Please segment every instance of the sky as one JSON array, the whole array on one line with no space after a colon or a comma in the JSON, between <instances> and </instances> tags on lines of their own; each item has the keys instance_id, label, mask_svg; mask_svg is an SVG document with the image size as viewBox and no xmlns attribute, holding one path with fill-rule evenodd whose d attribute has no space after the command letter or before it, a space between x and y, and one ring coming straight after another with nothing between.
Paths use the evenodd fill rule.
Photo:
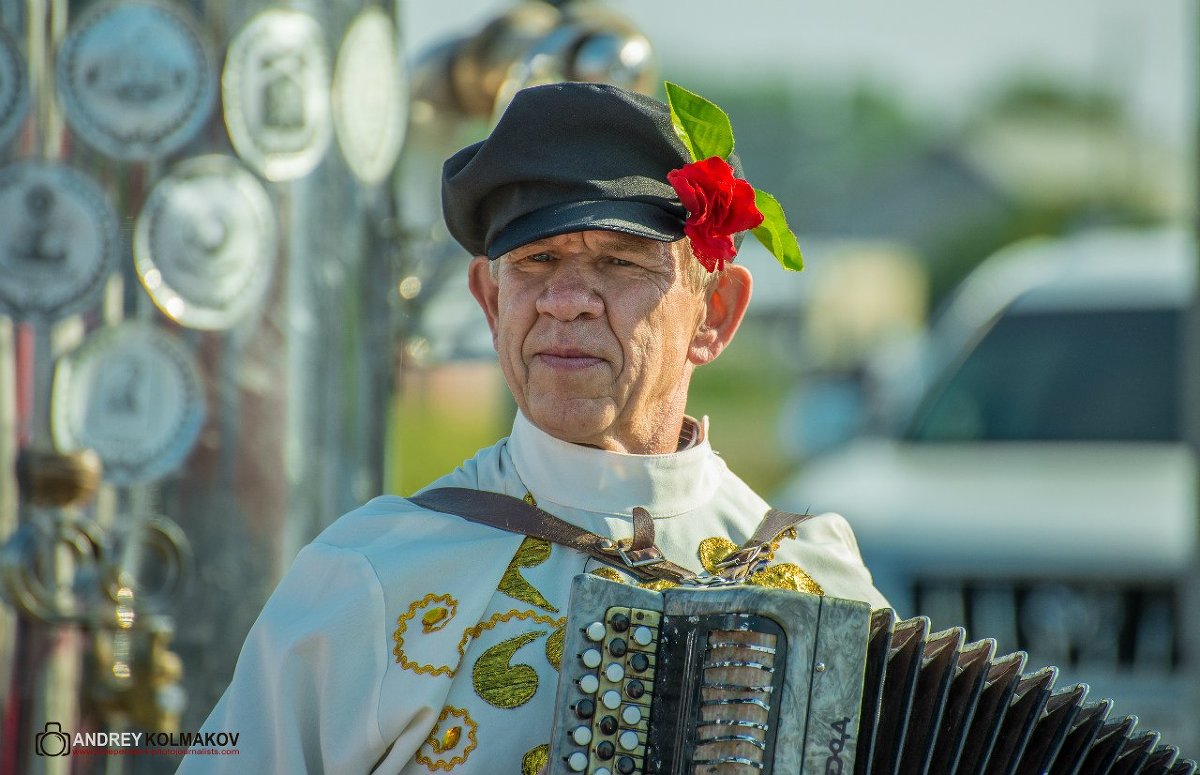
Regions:
<instances>
[{"instance_id":1,"label":"sky","mask_svg":"<svg viewBox=\"0 0 1200 775\"><path fill-rule=\"evenodd\" d=\"M787 0L694 0L684 3L664 0L608 0L602 4L621 12L651 38L666 78L702 73L705 78L723 79L788 75L841 82L863 78L904 95L914 106L954 120L970 107L1003 73L1035 71L1100 84L1124 97L1137 121L1172 145L1190 146L1200 57L1194 52L1198 13L1192 0L862 0L800 3ZM514 4L514 0L402 0L403 27L410 55L445 37L470 31Z\"/></svg>"}]
</instances>

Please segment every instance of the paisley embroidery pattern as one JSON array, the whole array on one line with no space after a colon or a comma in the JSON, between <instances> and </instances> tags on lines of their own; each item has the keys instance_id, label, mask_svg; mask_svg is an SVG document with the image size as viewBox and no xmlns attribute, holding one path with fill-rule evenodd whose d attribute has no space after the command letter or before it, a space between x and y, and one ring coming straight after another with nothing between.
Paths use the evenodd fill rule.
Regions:
<instances>
[{"instance_id":1,"label":"paisley embroidery pattern","mask_svg":"<svg viewBox=\"0 0 1200 775\"><path fill-rule=\"evenodd\" d=\"M545 629L536 629L505 640L487 649L476 661L472 671L473 686L478 696L495 707L504 708L518 707L531 699L538 689L537 672L528 665L512 665L511 661L517 650L549 632ZM565 631L566 617L553 618L529 611L511 610L503 613L497 613L465 631L458 645L460 659L464 656L469 641L501 624L514 620L529 621L553 628L551 636L558 631ZM547 643L547 659L551 657L550 644ZM558 655L561 661L561 644Z\"/></svg>"},{"instance_id":2,"label":"paisley embroidery pattern","mask_svg":"<svg viewBox=\"0 0 1200 775\"><path fill-rule=\"evenodd\" d=\"M532 537L526 537L521 544L506 570L497 588L509 597L550 612L558 613L558 608L554 606L531 584L521 575L521 569L535 567L542 564L550 557L551 547L548 541Z\"/></svg>"},{"instance_id":3,"label":"paisley embroidery pattern","mask_svg":"<svg viewBox=\"0 0 1200 775\"><path fill-rule=\"evenodd\" d=\"M410 622L420 614L421 631L425 634L436 632L445 628L456 615L458 602L448 594L440 595L431 592L421 599L413 602L405 613L398 617L396 630L393 635L394 645L393 656L402 669L410 670L419 674L454 676L455 668L450 665L437 665L425 663L412 659L405 649L405 641Z\"/></svg>"},{"instance_id":4,"label":"paisley embroidery pattern","mask_svg":"<svg viewBox=\"0 0 1200 775\"><path fill-rule=\"evenodd\" d=\"M527 664L512 665L511 661L520 648L545 635L546 630L534 630L503 641L485 651L475 663L472 672L473 684L476 694L489 704L502 709L512 709L527 703L537 691L539 682L536 670Z\"/></svg>"},{"instance_id":5,"label":"paisley embroidery pattern","mask_svg":"<svg viewBox=\"0 0 1200 775\"><path fill-rule=\"evenodd\" d=\"M430 735L414 755L414 760L423 765L432 772L440 770L448 772L467 761L470 754L477 746L477 725L466 710L447 705L442 711Z\"/></svg>"},{"instance_id":6,"label":"paisley embroidery pattern","mask_svg":"<svg viewBox=\"0 0 1200 775\"><path fill-rule=\"evenodd\" d=\"M531 749L522 757L521 771L521 775L538 775L539 772L549 764L549 744L542 744Z\"/></svg>"}]
</instances>

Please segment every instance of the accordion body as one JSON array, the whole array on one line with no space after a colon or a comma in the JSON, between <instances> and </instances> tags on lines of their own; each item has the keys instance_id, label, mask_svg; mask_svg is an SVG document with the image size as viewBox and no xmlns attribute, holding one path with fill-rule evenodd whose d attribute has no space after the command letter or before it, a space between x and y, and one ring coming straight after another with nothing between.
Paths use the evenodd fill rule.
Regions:
<instances>
[{"instance_id":1,"label":"accordion body","mask_svg":"<svg viewBox=\"0 0 1200 775\"><path fill-rule=\"evenodd\" d=\"M1050 666L1025 675L1025 654L997 655L994 640L967 643L962 627L931 634L927 618L898 620L890 608L872 612L866 603L750 586L678 587L660 593L583 574L574 579L551 740L549 774L630 775L837 775L889 773L1053 775L1134 774L1192 775L1198 767L1152 731L1137 732L1135 716L1113 717L1111 700L1088 702L1085 684L1054 689L1057 670Z\"/></svg>"}]
</instances>

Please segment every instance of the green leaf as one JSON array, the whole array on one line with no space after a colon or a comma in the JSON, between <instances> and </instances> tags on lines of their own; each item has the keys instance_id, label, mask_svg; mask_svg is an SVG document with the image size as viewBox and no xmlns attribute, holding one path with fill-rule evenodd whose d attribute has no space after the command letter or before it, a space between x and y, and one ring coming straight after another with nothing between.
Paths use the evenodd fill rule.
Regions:
<instances>
[{"instance_id":1,"label":"green leaf","mask_svg":"<svg viewBox=\"0 0 1200 775\"><path fill-rule=\"evenodd\" d=\"M796 237L787 224L785 215L779 202L769 193L755 189L755 204L765 217L761 225L751 231L754 235L776 258L784 269L800 271L804 268L803 258Z\"/></svg>"},{"instance_id":2,"label":"green leaf","mask_svg":"<svg viewBox=\"0 0 1200 775\"><path fill-rule=\"evenodd\" d=\"M715 104L671 82L665 82L667 100L674 129L696 162L714 156L726 159L734 149L734 139L730 121L726 113Z\"/></svg>"}]
</instances>

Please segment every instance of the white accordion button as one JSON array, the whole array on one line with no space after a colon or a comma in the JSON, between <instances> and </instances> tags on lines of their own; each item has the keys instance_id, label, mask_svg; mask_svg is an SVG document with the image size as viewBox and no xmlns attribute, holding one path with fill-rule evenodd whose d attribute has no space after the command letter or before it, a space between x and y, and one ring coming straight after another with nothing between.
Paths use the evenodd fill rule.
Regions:
<instances>
[{"instance_id":1,"label":"white accordion button","mask_svg":"<svg viewBox=\"0 0 1200 775\"><path fill-rule=\"evenodd\" d=\"M579 687L584 693L593 694L599 689L599 679L594 675L589 674L583 676L579 681Z\"/></svg>"},{"instance_id":2,"label":"white accordion button","mask_svg":"<svg viewBox=\"0 0 1200 775\"><path fill-rule=\"evenodd\" d=\"M626 730L619 735L618 742L622 750L631 751L636 749L639 743L639 739L636 733L630 730Z\"/></svg>"},{"instance_id":3,"label":"white accordion button","mask_svg":"<svg viewBox=\"0 0 1200 775\"><path fill-rule=\"evenodd\" d=\"M644 646L649 645L654 637L651 630L644 626L640 626L634 629L632 636L633 640L638 644Z\"/></svg>"},{"instance_id":4,"label":"white accordion button","mask_svg":"<svg viewBox=\"0 0 1200 775\"><path fill-rule=\"evenodd\" d=\"M641 709L635 705L627 705L622 712L622 720L627 724L634 725L640 722L642 718Z\"/></svg>"},{"instance_id":5,"label":"white accordion button","mask_svg":"<svg viewBox=\"0 0 1200 775\"><path fill-rule=\"evenodd\" d=\"M592 732L589 726L580 726L571 731L572 738L577 745L586 746L592 740Z\"/></svg>"},{"instance_id":6,"label":"white accordion button","mask_svg":"<svg viewBox=\"0 0 1200 775\"><path fill-rule=\"evenodd\" d=\"M602 641L606 633L606 629L604 623L596 621L592 623L586 628L585 633L586 637L590 640L596 642Z\"/></svg>"},{"instance_id":7,"label":"white accordion button","mask_svg":"<svg viewBox=\"0 0 1200 775\"><path fill-rule=\"evenodd\" d=\"M605 677L611 682L616 683L621 681L624 676L624 669L619 663L610 663L605 669Z\"/></svg>"},{"instance_id":8,"label":"white accordion button","mask_svg":"<svg viewBox=\"0 0 1200 775\"><path fill-rule=\"evenodd\" d=\"M585 666L589 668L595 668L599 666L602 660L601 653L596 649L587 649L582 655L582 661Z\"/></svg>"},{"instance_id":9,"label":"white accordion button","mask_svg":"<svg viewBox=\"0 0 1200 775\"><path fill-rule=\"evenodd\" d=\"M571 754L567 762L570 769L576 772L581 772L586 769L588 762L588 755L578 751Z\"/></svg>"},{"instance_id":10,"label":"white accordion button","mask_svg":"<svg viewBox=\"0 0 1200 775\"><path fill-rule=\"evenodd\" d=\"M601 767L594 771L593 775L611 775L611 771L607 768Z\"/></svg>"},{"instance_id":11,"label":"white accordion button","mask_svg":"<svg viewBox=\"0 0 1200 775\"><path fill-rule=\"evenodd\" d=\"M621 695L616 690L608 690L601 697L601 701L604 706L611 710L617 709L621 704Z\"/></svg>"}]
</instances>

